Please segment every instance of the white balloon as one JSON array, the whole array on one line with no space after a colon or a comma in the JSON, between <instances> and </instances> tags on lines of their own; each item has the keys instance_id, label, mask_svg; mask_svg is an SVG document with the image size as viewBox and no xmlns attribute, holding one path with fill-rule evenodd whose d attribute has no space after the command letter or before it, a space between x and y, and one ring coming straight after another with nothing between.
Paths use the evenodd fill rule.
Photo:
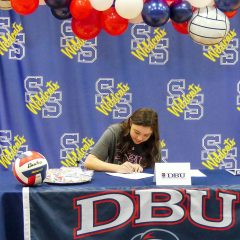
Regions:
<instances>
[{"instance_id":1,"label":"white balloon","mask_svg":"<svg viewBox=\"0 0 240 240\"><path fill-rule=\"evenodd\" d=\"M104 11L108 9L112 6L114 0L90 0L90 2L93 8L99 11Z\"/></svg>"},{"instance_id":2,"label":"white balloon","mask_svg":"<svg viewBox=\"0 0 240 240\"><path fill-rule=\"evenodd\" d=\"M12 9L10 0L8 1L4 0L0 0L0 10L8 10Z\"/></svg>"},{"instance_id":3,"label":"white balloon","mask_svg":"<svg viewBox=\"0 0 240 240\"><path fill-rule=\"evenodd\" d=\"M136 17L142 12L143 6L143 0L116 0L115 3L115 8L117 13L122 17L126 19L132 19Z\"/></svg>"},{"instance_id":4,"label":"white balloon","mask_svg":"<svg viewBox=\"0 0 240 240\"><path fill-rule=\"evenodd\" d=\"M212 6L214 1L215 0L187 0L193 7L200 8L208 6Z\"/></svg>"},{"instance_id":5,"label":"white balloon","mask_svg":"<svg viewBox=\"0 0 240 240\"><path fill-rule=\"evenodd\" d=\"M206 6L214 6L215 5L215 1L213 0L211 0L209 4Z\"/></svg>"},{"instance_id":6,"label":"white balloon","mask_svg":"<svg viewBox=\"0 0 240 240\"><path fill-rule=\"evenodd\" d=\"M143 21L142 15L140 13L138 16L132 19L129 19L129 23L136 24L142 23Z\"/></svg>"}]
</instances>

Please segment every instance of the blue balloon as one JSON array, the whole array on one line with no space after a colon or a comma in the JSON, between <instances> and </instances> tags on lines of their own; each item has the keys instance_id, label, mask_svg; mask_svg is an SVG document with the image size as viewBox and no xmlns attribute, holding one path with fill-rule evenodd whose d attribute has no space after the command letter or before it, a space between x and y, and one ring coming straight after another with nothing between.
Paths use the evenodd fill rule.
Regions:
<instances>
[{"instance_id":1,"label":"blue balloon","mask_svg":"<svg viewBox=\"0 0 240 240\"><path fill-rule=\"evenodd\" d=\"M182 23L186 21L190 20L193 14L192 8L191 4L187 1L181 1L179 2L175 2L170 5L170 17L174 22L178 23Z\"/></svg>"},{"instance_id":2,"label":"blue balloon","mask_svg":"<svg viewBox=\"0 0 240 240\"><path fill-rule=\"evenodd\" d=\"M240 0L215 0L215 4L217 8L224 12L230 12L238 9L239 7L240 9Z\"/></svg>"},{"instance_id":3,"label":"blue balloon","mask_svg":"<svg viewBox=\"0 0 240 240\"><path fill-rule=\"evenodd\" d=\"M47 6L49 6L51 8L60 8L69 7L71 0L44 0Z\"/></svg>"},{"instance_id":4,"label":"blue balloon","mask_svg":"<svg viewBox=\"0 0 240 240\"><path fill-rule=\"evenodd\" d=\"M72 16L68 7L63 7L65 8L51 8L52 15L58 19L63 20L71 18Z\"/></svg>"},{"instance_id":5,"label":"blue balloon","mask_svg":"<svg viewBox=\"0 0 240 240\"><path fill-rule=\"evenodd\" d=\"M147 0L144 4L144 6L142 12L142 17L145 23L150 26L154 27L158 27L163 25L168 21L170 14L170 10L168 4L164 1L166 0Z\"/></svg>"}]
</instances>

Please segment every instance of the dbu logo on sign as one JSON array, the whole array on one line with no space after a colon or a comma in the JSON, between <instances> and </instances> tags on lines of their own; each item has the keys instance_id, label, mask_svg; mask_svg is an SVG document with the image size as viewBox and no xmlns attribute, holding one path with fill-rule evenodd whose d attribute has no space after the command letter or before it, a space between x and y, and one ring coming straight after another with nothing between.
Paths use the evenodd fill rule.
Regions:
<instances>
[{"instance_id":1,"label":"dbu logo on sign","mask_svg":"<svg viewBox=\"0 0 240 240\"><path fill-rule=\"evenodd\" d=\"M185 83L185 79L171 79L168 84L167 87L168 96L167 97L167 110L172 114L177 117L179 117L183 115L185 121L186 120L199 120L203 117L204 113L204 106L203 108L204 100L204 94L200 93L202 90L200 86L198 85L190 84L187 88Z\"/></svg>"},{"instance_id":2,"label":"dbu logo on sign","mask_svg":"<svg viewBox=\"0 0 240 240\"><path fill-rule=\"evenodd\" d=\"M181 178L185 178L186 174L184 173L162 173L162 178L172 178L176 179Z\"/></svg>"},{"instance_id":3,"label":"dbu logo on sign","mask_svg":"<svg viewBox=\"0 0 240 240\"><path fill-rule=\"evenodd\" d=\"M26 106L29 110L31 112L36 115L41 112L42 114L42 118L58 118L62 113L62 91L57 90L60 88L60 87L57 82L47 81L49 82L43 83L43 77L41 76L29 76L24 80L25 94L25 98Z\"/></svg>"}]
</instances>

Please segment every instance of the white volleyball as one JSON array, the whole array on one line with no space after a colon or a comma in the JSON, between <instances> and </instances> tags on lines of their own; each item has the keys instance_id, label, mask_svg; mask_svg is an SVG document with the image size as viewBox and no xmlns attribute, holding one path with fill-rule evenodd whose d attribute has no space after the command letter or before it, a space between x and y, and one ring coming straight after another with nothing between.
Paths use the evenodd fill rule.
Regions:
<instances>
[{"instance_id":1,"label":"white volleyball","mask_svg":"<svg viewBox=\"0 0 240 240\"><path fill-rule=\"evenodd\" d=\"M46 173L48 169L48 163L45 157L39 153L34 151L27 151L23 153L15 160L15 161L13 165L13 173L17 180L21 183L28 186L32 186L34 185L41 184L45 178L46 177Z\"/></svg>"},{"instance_id":2,"label":"white volleyball","mask_svg":"<svg viewBox=\"0 0 240 240\"><path fill-rule=\"evenodd\" d=\"M213 6L215 2L213 1L215 0L187 0L193 7L200 8L208 6Z\"/></svg>"},{"instance_id":3,"label":"white volleyball","mask_svg":"<svg viewBox=\"0 0 240 240\"><path fill-rule=\"evenodd\" d=\"M193 15L188 24L188 28L189 34L194 41L199 44L206 45L212 45L216 44L220 42L225 38L228 33L230 29L230 23L228 18L223 12L218 9L214 7L206 7L196 10L193 14Z\"/></svg>"}]
</instances>

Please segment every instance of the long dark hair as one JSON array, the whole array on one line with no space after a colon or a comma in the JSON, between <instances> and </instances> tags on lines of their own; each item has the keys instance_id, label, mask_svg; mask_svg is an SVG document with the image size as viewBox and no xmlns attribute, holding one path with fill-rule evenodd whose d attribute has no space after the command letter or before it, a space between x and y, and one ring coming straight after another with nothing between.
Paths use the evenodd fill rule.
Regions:
<instances>
[{"instance_id":1,"label":"long dark hair","mask_svg":"<svg viewBox=\"0 0 240 240\"><path fill-rule=\"evenodd\" d=\"M141 162L142 167L153 167L155 162L156 162L160 161L161 155L160 144L160 140L158 124L158 115L153 109L149 108L140 108L134 112L130 118L122 122L121 125L122 130L120 134L120 137L118 142L118 146L121 150L120 151L121 158L122 160L125 154L131 147L132 142L130 134L131 123L134 124L146 127L151 127L152 131L152 135L150 137L147 141L143 143L143 152L144 158L143 162Z\"/></svg>"}]
</instances>

